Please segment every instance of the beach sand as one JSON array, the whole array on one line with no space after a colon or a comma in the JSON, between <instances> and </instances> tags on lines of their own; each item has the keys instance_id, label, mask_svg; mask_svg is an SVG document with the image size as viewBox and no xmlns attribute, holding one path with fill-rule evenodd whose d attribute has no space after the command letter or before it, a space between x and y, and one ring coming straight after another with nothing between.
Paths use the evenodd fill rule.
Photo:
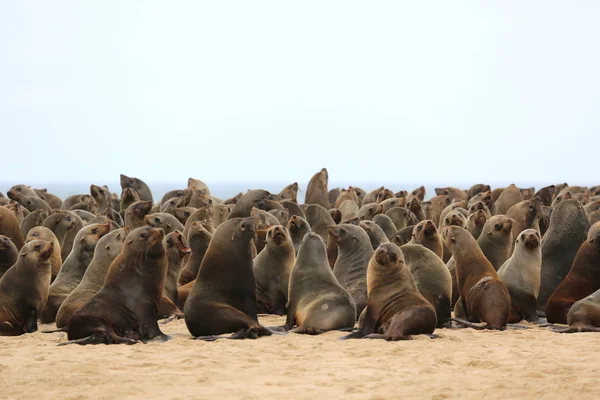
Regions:
<instances>
[{"instance_id":1,"label":"beach sand","mask_svg":"<svg viewBox=\"0 0 600 400\"><path fill-rule=\"evenodd\" d=\"M162 331L173 337L169 342L130 345L56 346L67 339L65 333L43 334L41 330L52 329L55 325L41 325L38 332L18 337L0 337L0 390L2 399L75 399L148 398L174 399L239 398L248 399L283 398L306 399L324 398L365 399L422 398L434 399L459 398L584 398L598 395L597 377L600 367L597 352L600 348L600 333L559 334L531 325L532 329L497 332L466 329L439 329L435 340L421 335L410 341L388 342L380 340L337 340L346 333L333 331L316 337L290 333L252 340L222 340L207 342L191 340L183 319L161 325ZM266 326L284 325L285 317L261 316L260 320Z\"/></svg>"}]
</instances>

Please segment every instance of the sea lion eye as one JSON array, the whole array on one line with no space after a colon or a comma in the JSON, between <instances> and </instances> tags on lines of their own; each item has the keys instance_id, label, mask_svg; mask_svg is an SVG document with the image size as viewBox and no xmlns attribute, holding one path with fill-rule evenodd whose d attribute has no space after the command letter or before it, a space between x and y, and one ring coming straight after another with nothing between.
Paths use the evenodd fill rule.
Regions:
<instances>
[{"instance_id":1,"label":"sea lion eye","mask_svg":"<svg viewBox=\"0 0 600 400\"><path fill-rule=\"evenodd\" d=\"M496 230L500 230L502 229L502 225L498 223L499 224L495 224L495 228Z\"/></svg>"},{"instance_id":2,"label":"sea lion eye","mask_svg":"<svg viewBox=\"0 0 600 400\"><path fill-rule=\"evenodd\" d=\"M19 187L17 187L16 189L17 191L21 191L23 190Z\"/></svg>"},{"instance_id":3,"label":"sea lion eye","mask_svg":"<svg viewBox=\"0 0 600 400\"><path fill-rule=\"evenodd\" d=\"M70 221L72 220L70 216L67 216L66 219L68 222L72 222Z\"/></svg>"},{"instance_id":4,"label":"sea lion eye","mask_svg":"<svg viewBox=\"0 0 600 400\"><path fill-rule=\"evenodd\" d=\"M446 223L449 224L450 222L449 218L446 218Z\"/></svg>"},{"instance_id":5,"label":"sea lion eye","mask_svg":"<svg viewBox=\"0 0 600 400\"><path fill-rule=\"evenodd\" d=\"M341 229L340 232L341 234L345 234L347 232L343 229Z\"/></svg>"},{"instance_id":6,"label":"sea lion eye","mask_svg":"<svg viewBox=\"0 0 600 400\"><path fill-rule=\"evenodd\" d=\"M157 217L155 217L154 220L155 223L160 223L160 219Z\"/></svg>"},{"instance_id":7,"label":"sea lion eye","mask_svg":"<svg viewBox=\"0 0 600 400\"><path fill-rule=\"evenodd\" d=\"M32 236L37 237L39 236L39 233L38 232L34 232L32 235Z\"/></svg>"},{"instance_id":8,"label":"sea lion eye","mask_svg":"<svg viewBox=\"0 0 600 400\"><path fill-rule=\"evenodd\" d=\"M140 236L141 239L147 239L148 235L145 233L141 233Z\"/></svg>"},{"instance_id":9,"label":"sea lion eye","mask_svg":"<svg viewBox=\"0 0 600 400\"><path fill-rule=\"evenodd\" d=\"M191 214L187 211L185 211L184 214L184 216L189 217L190 215Z\"/></svg>"},{"instance_id":10,"label":"sea lion eye","mask_svg":"<svg viewBox=\"0 0 600 400\"><path fill-rule=\"evenodd\" d=\"M97 228L93 228L95 229L92 229L92 234L96 234L97 232Z\"/></svg>"},{"instance_id":11,"label":"sea lion eye","mask_svg":"<svg viewBox=\"0 0 600 400\"><path fill-rule=\"evenodd\" d=\"M421 226L419 226L418 229L418 231L421 231L423 227Z\"/></svg>"},{"instance_id":12,"label":"sea lion eye","mask_svg":"<svg viewBox=\"0 0 600 400\"><path fill-rule=\"evenodd\" d=\"M169 239L167 242L168 246L171 247L173 246L173 244L172 240Z\"/></svg>"},{"instance_id":13,"label":"sea lion eye","mask_svg":"<svg viewBox=\"0 0 600 400\"><path fill-rule=\"evenodd\" d=\"M35 251L40 251L42 247L41 245L36 245L35 247Z\"/></svg>"}]
</instances>

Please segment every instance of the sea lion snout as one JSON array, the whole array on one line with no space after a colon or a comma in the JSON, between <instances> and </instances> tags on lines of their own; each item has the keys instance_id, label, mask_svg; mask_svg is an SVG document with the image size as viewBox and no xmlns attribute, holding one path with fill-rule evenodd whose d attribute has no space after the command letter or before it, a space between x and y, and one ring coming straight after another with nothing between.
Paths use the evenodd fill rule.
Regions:
<instances>
[{"instance_id":1,"label":"sea lion snout","mask_svg":"<svg viewBox=\"0 0 600 400\"><path fill-rule=\"evenodd\" d=\"M525 247L530 249L537 248L540 244L540 240L537 234L535 233L530 233L525 235L524 241L524 245Z\"/></svg>"},{"instance_id":2,"label":"sea lion snout","mask_svg":"<svg viewBox=\"0 0 600 400\"><path fill-rule=\"evenodd\" d=\"M41 260L45 260L49 259L53 252L54 248L54 243L52 242L46 242L45 244L40 251L39 254Z\"/></svg>"}]
</instances>

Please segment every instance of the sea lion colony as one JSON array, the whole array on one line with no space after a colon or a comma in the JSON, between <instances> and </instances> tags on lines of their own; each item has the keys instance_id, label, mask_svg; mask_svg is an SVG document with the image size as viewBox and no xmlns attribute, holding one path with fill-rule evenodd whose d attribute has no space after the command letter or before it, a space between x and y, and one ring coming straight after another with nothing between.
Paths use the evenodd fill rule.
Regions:
<instances>
[{"instance_id":1,"label":"sea lion colony","mask_svg":"<svg viewBox=\"0 0 600 400\"><path fill-rule=\"evenodd\" d=\"M143 180L121 175L121 195L112 193L107 186L90 185L90 194L77 194L61 199L45 190L17 184L0 196L0 335L13 336L37 331L39 322L56 323L57 331L67 332L68 341L60 344L133 343L168 339L159 326L175 318L183 318L192 337L212 341L230 332L229 339L255 338L288 332L316 334L331 330L348 331L343 339L363 338L408 339L417 334L432 335L436 329L466 327L503 330L523 320L548 326L567 324L556 332L600 331L600 187L570 186L566 183L540 188L493 188L479 183L465 190L452 187L440 188L427 200L424 186L410 191L380 187L368 193L357 187L328 189L328 171L324 168L312 177L305 192L305 204L297 204L298 183L289 184L276 194L258 188L226 199L215 198L203 181L190 178L186 188L170 191L157 200ZM258 313L287 315L285 326L267 328L258 323Z\"/></svg>"}]
</instances>

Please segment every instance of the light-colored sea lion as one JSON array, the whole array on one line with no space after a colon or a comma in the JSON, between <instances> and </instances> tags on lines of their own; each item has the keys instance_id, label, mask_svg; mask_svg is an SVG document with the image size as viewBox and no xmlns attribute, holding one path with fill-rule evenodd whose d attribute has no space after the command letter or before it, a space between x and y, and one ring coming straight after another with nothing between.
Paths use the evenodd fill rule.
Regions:
<instances>
[{"instance_id":1,"label":"light-colored sea lion","mask_svg":"<svg viewBox=\"0 0 600 400\"><path fill-rule=\"evenodd\" d=\"M121 173L120 178L120 183L123 190L128 187L133 189L139 194L140 200L153 202L152 194L148 186L145 182L138 178L133 177L129 177Z\"/></svg>"},{"instance_id":2,"label":"light-colored sea lion","mask_svg":"<svg viewBox=\"0 0 600 400\"><path fill-rule=\"evenodd\" d=\"M567 186L563 188L562 188L558 191L557 196L563 195L564 194L568 192L572 194L573 195L580 193L587 193L588 191L586 187L580 186Z\"/></svg>"},{"instance_id":3,"label":"light-colored sea lion","mask_svg":"<svg viewBox=\"0 0 600 400\"><path fill-rule=\"evenodd\" d=\"M23 237L26 237L30 229L36 226L41 226L46 218L50 215L50 210L40 209L42 210L37 210L27 215L21 223L21 230Z\"/></svg>"},{"instance_id":4,"label":"light-colored sea lion","mask_svg":"<svg viewBox=\"0 0 600 400\"><path fill-rule=\"evenodd\" d=\"M88 194L75 194L70 196L69 196L64 199L60 208L62 210L68 210L73 206L77 204L91 201L91 196Z\"/></svg>"},{"instance_id":5,"label":"light-colored sea lion","mask_svg":"<svg viewBox=\"0 0 600 400\"><path fill-rule=\"evenodd\" d=\"M328 210L319 205L315 204L310 204L305 212L306 216L306 219L311 227L311 231L317 233L323 238L324 242L327 242L328 238L328 226L335 225L335 223Z\"/></svg>"},{"instance_id":6,"label":"light-colored sea lion","mask_svg":"<svg viewBox=\"0 0 600 400\"><path fill-rule=\"evenodd\" d=\"M382 213L386 213L388 211L392 208L397 207L405 207L407 203L405 198L398 198L392 197L394 198L389 198L384 200L380 202L382 209Z\"/></svg>"},{"instance_id":7,"label":"light-colored sea lion","mask_svg":"<svg viewBox=\"0 0 600 400\"><path fill-rule=\"evenodd\" d=\"M449 206L452 202L449 196L445 195L437 196L430 199L429 201L431 205L431 209L433 213L433 217L432 219L436 226L439 226L439 222L441 217L441 215L445 208Z\"/></svg>"},{"instance_id":8,"label":"light-colored sea lion","mask_svg":"<svg viewBox=\"0 0 600 400\"><path fill-rule=\"evenodd\" d=\"M427 248L421 245L411 244L407 244L400 247L404 256L405 262L410 270L418 290L429 302L435 309L437 317L437 326L441 327L447 323L451 316L452 282L452 278L448 269L439 256Z\"/></svg>"},{"instance_id":9,"label":"light-colored sea lion","mask_svg":"<svg viewBox=\"0 0 600 400\"><path fill-rule=\"evenodd\" d=\"M380 244L389 242L389 240L379 225L378 225L372 221L361 221L359 224L360 227L363 228L368 235L372 246L374 251Z\"/></svg>"},{"instance_id":10,"label":"light-colored sea lion","mask_svg":"<svg viewBox=\"0 0 600 400\"><path fill-rule=\"evenodd\" d=\"M408 209L400 207L393 207L384 214L392 219L396 228L396 231L401 229L409 225L418 223L412 214Z\"/></svg>"},{"instance_id":11,"label":"light-colored sea lion","mask_svg":"<svg viewBox=\"0 0 600 400\"><path fill-rule=\"evenodd\" d=\"M205 193L209 195L211 194L208 185L202 181L198 179L192 178L188 178L188 188L191 189L197 190L201 190L205 191Z\"/></svg>"},{"instance_id":12,"label":"light-colored sea lion","mask_svg":"<svg viewBox=\"0 0 600 400\"><path fill-rule=\"evenodd\" d=\"M439 222L437 226L440 228L444 226L443 222L446 216L451 212L458 209L463 209L467 208L467 202L465 201L457 201L459 202L454 202L450 204L442 210L441 214L439 216ZM468 218L468 212L467 210L467 215L464 216Z\"/></svg>"},{"instance_id":13,"label":"light-colored sea lion","mask_svg":"<svg viewBox=\"0 0 600 400\"><path fill-rule=\"evenodd\" d=\"M391 340L400 340L411 339L411 335L424 334L432 334L436 328L437 320L435 309L419 292L409 269L405 263L403 254L399 247L392 243L387 243L380 246L374 253L368 264L367 281L368 304L358 332L349 335L341 339L358 338L367 338Z\"/></svg>"},{"instance_id":14,"label":"light-colored sea lion","mask_svg":"<svg viewBox=\"0 0 600 400\"><path fill-rule=\"evenodd\" d=\"M513 220L503 215L495 215L487 221L480 236L477 240L478 245L495 270L499 269L512 254L513 238L512 234Z\"/></svg>"},{"instance_id":15,"label":"light-colored sea lion","mask_svg":"<svg viewBox=\"0 0 600 400\"><path fill-rule=\"evenodd\" d=\"M536 307L540 311L545 311L547 300L566 276L569 271L581 244L586 240L590 226L587 214L578 200L572 199L564 200L553 209L548 230L543 238L542 247L541 285Z\"/></svg>"},{"instance_id":16,"label":"light-colored sea lion","mask_svg":"<svg viewBox=\"0 0 600 400\"><path fill-rule=\"evenodd\" d=\"M201 190L191 190L190 192L182 197L182 205L191 207L200 208L213 204L212 197Z\"/></svg>"},{"instance_id":17,"label":"light-colored sea lion","mask_svg":"<svg viewBox=\"0 0 600 400\"><path fill-rule=\"evenodd\" d=\"M35 240L42 240L53 243L53 251L49 259L51 267L51 282L54 281L60 270L62 265L62 260L60 244L55 234L48 228L42 226L38 226L31 229L28 234L26 238L26 243Z\"/></svg>"},{"instance_id":18,"label":"light-colored sea lion","mask_svg":"<svg viewBox=\"0 0 600 400\"><path fill-rule=\"evenodd\" d=\"M407 197L407 201L408 203L411 199L416 197L419 201L424 201L426 194L426 190L424 186L420 186L420 187L412 191Z\"/></svg>"},{"instance_id":19,"label":"light-colored sea lion","mask_svg":"<svg viewBox=\"0 0 600 400\"><path fill-rule=\"evenodd\" d=\"M306 234L311 233L311 228L306 219L296 215L293 215L289 220L287 226L286 226L293 244L296 254L297 254L301 243Z\"/></svg>"},{"instance_id":20,"label":"light-colored sea lion","mask_svg":"<svg viewBox=\"0 0 600 400\"><path fill-rule=\"evenodd\" d=\"M42 209L51 210L51 208L49 204L41 198L36 193L33 195L25 195L21 193L9 191L8 194L11 199L18 202L30 212L34 211L38 209Z\"/></svg>"},{"instance_id":21,"label":"light-colored sea lion","mask_svg":"<svg viewBox=\"0 0 600 400\"><path fill-rule=\"evenodd\" d=\"M53 244L42 240L35 240L24 245L20 251L16 262L0 279L0 315L0 336L14 336L37 331L37 320L46 304L50 282L51 271L48 259L52 253Z\"/></svg>"},{"instance_id":22,"label":"light-colored sea lion","mask_svg":"<svg viewBox=\"0 0 600 400\"><path fill-rule=\"evenodd\" d=\"M334 208L340 208L342 204L344 202L349 200L354 202L357 206L358 207L360 207L360 201L358 195L356 191L353 187L349 187L349 189L342 189L339 196L334 204Z\"/></svg>"},{"instance_id":23,"label":"light-colored sea lion","mask_svg":"<svg viewBox=\"0 0 600 400\"><path fill-rule=\"evenodd\" d=\"M440 223L440 228L447 226L460 226L458 227L466 228L467 223L467 219L465 215L461 210L464 209L455 209L449 212L448 212Z\"/></svg>"},{"instance_id":24,"label":"light-colored sea lion","mask_svg":"<svg viewBox=\"0 0 600 400\"><path fill-rule=\"evenodd\" d=\"M470 214L467 221L466 229L473 235L475 239L478 239L483 231L484 226L487 221L488 217L483 209L479 209Z\"/></svg>"},{"instance_id":25,"label":"light-colored sea lion","mask_svg":"<svg viewBox=\"0 0 600 400\"><path fill-rule=\"evenodd\" d=\"M328 184L328 172L326 168L323 168L311 178L309 182L306 190L305 201L306 204L317 204L321 206L326 209L329 209L331 205L329 201Z\"/></svg>"},{"instance_id":26,"label":"light-colored sea lion","mask_svg":"<svg viewBox=\"0 0 600 400\"><path fill-rule=\"evenodd\" d=\"M530 322L537 322L538 318L536 310L536 300L539 293L540 286L541 264L541 237L539 232L534 229L528 229L521 232L517 237L513 254L502 266L498 271L500 279L506 287L511 297L511 311L508 323L515 323L524 319Z\"/></svg>"},{"instance_id":27,"label":"light-colored sea lion","mask_svg":"<svg viewBox=\"0 0 600 400\"><path fill-rule=\"evenodd\" d=\"M152 201L139 201L134 203L133 203L126 209L125 214L125 226L129 227L133 230L146 225L145 216L149 214L152 208Z\"/></svg>"},{"instance_id":28,"label":"light-colored sea lion","mask_svg":"<svg viewBox=\"0 0 600 400\"><path fill-rule=\"evenodd\" d=\"M275 225L267 230L266 240L266 244L263 250L254 258L253 265L254 274L256 282L257 312L262 313L281 315L285 315L288 296L288 289L290 274L295 262L295 253L292 241L286 228L280 225Z\"/></svg>"},{"instance_id":29,"label":"light-colored sea lion","mask_svg":"<svg viewBox=\"0 0 600 400\"><path fill-rule=\"evenodd\" d=\"M4 206L0 206L0 235L6 236L12 240L19 250L23 247L24 243L24 239L21 231L19 222L17 218L12 211Z\"/></svg>"},{"instance_id":30,"label":"light-colored sea lion","mask_svg":"<svg viewBox=\"0 0 600 400\"><path fill-rule=\"evenodd\" d=\"M432 220L426 220L418 223L413 229L411 243L421 245L430 250L440 258L440 260L443 259L443 248L442 239L438 232L438 230Z\"/></svg>"},{"instance_id":31,"label":"light-colored sea lion","mask_svg":"<svg viewBox=\"0 0 600 400\"><path fill-rule=\"evenodd\" d=\"M378 188L377 188L366 194L363 200L363 205L373 203L378 203L377 200L377 195L382 192L385 188L386 187L382 186Z\"/></svg>"},{"instance_id":32,"label":"light-colored sea lion","mask_svg":"<svg viewBox=\"0 0 600 400\"><path fill-rule=\"evenodd\" d=\"M92 184L90 187L90 194L96 203L98 208L97 209L97 213L102 213L106 208L110 207L110 198L111 194L110 191L100 186Z\"/></svg>"},{"instance_id":33,"label":"light-colored sea lion","mask_svg":"<svg viewBox=\"0 0 600 400\"><path fill-rule=\"evenodd\" d=\"M510 294L499 278L494 268L482 252L474 238L466 229L455 226L449 226L444 229L443 237L453 254L456 264L456 276L463 309L469 322L485 322L490 329L503 329L506 325L510 312Z\"/></svg>"},{"instance_id":34,"label":"light-colored sea lion","mask_svg":"<svg viewBox=\"0 0 600 400\"><path fill-rule=\"evenodd\" d=\"M412 214L416 217L417 221L422 221L426 219L425 212L419 200L415 198L413 198L409 203L407 208L411 211Z\"/></svg>"},{"instance_id":35,"label":"light-colored sea lion","mask_svg":"<svg viewBox=\"0 0 600 400\"><path fill-rule=\"evenodd\" d=\"M334 206L336 201L339 196L341 192L341 189L339 188L335 188L328 191L328 197L329 203L328 207L325 207L328 209Z\"/></svg>"},{"instance_id":36,"label":"light-colored sea lion","mask_svg":"<svg viewBox=\"0 0 600 400\"><path fill-rule=\"evenodd\" d=\"M361 220L372 220L375 215L380 214L383 212L383 208L382 208L381 204L375 203L370 203L368 204L364 204L359 210L358 215Z\"/></svg>"},{"instance_id":37,"label":"light-colored sea lion","mask_svg":"<svg viewBox=\"0 0 600 400\"><path fill-rule=\"evenodd\" d=\"M574 303L567 314L567 322L569 326L568 328L555 330L555 332L562 333L593 332L600 332L600 290L597 291L586 297Z\"/></svg>"},{"instance_id":38,"label":"light-colored sea lion","mask_svg":"<svg viewBox=\"0 0 600 400\"><path fill-rule=\"evenodd\" d=\"M373 222L380 226L388 238L392 237L398 230L396 226L390 217L384 214L379 214L373 217Z\"/></svg>"},{"instance_id":39,"label":"light-colored sea lion","mask_svg":"<svg viewBox=\"0 0 600 400\"><path fill-rule=\"evenodd\" d=\"M155 213L144 216L146 225L150 226L154 228L158 228L163 229L164 233L168 234L177 230L181 232L184 230L184 226L172 215L167 213Z\"/></svg>"},{"instance_id":40,"label":"light-colored sea lion","mask_svg":"<svg viewBox=\"0 0 600 400\"><path fill-rule=\"evenodd\" d=\"M539 222L542 203L540 198L536 197L530 200L525 200L514 205L508 210L507 217L513 219L512 234L513 238L517 238L521 232L527 229L534 229L540 232Z\"/></svg>"},{"instance_id":41,"label":"light-colored sea lion","mask_svg":"<svg viewBox=\"0 0 600 400\"><path fill-rule=\"evenodd\" d=\"M341 222L342 223L358 218L359 214L359 207L355 201L351 200L346 200L341 204L339 209L342 215Z\"/></svg>"},{"instance_id":42,"label":"light-colored sea lion","mask_svg":"<svg viewBox=\"0 0 600 400\"><path fill-rule=\"evenodd\" d=\"M295 182L291 184L284 187L278 195L280 199L285 200L283 199L287 199L295 203L297 203L297 196L299 188L299 186L297 182Z\"/></svg>"},{"instance_id":43,"label":"light-colored sea lion","mask_svg":"<svg viewBox=\"0 0 600 400\"><path fill-rule=\"evenodd\" d=\"M84 210L72 210L71 212L76 215L80 217L83 220L84 224L88 224L97 217L96 215L88 211Z\"/></svg>"},{"instance_id":44,"label":"light-colored sea lion","mask_svg":"<svg viewBox=\"0 0 600 400\"><path fill-rule=\"evenodd\" d=\"M331 270L327 261L325 244L320 236L314 233L308 233L303 239L297 258L290 275L288 297L288 309L285 329L290 330L296 325L295 333L317 334L331 330L352 328L356 320L356 306L352 297L339 283Z\"/></svg>"},{"instance_id":45,"label":"light-colored sea lion","mask_svg":"<svg viewBox=\"0 0 600 400\"><path fill-rule=\"evenodd\" d=\"M467 200L467 192L458 188L452 187L447 187L443 188L436 188L435 191L436 195L447 195L451 197L454 201L461 200Z\"/></svg>"},{"instance_id":46,"label":"light-colored sea lion","mask_svg":"<svg viewBox=\"0 0 600 400\"><path fill-rule=\"evenodd\" d=\"M366 284L366 270L373 251L369 237L365 231L358 226L349 224L341 224L343 225L330 226L328 230L331 238L338 246L338 256L333 269L333 272L338 281L349 293L354 299L357 309L358 316L366 306L367 301Z\"/></svg>"},{"instance_id":47,"label":"light-colored sea lion","mask_svg":"<svg viewBox=\"0 0 600 400\"><path fill-rule=\"evenodd\" d=\"M0 279L10 267L16 263L19 253L17 248L10 238L6 236L0 235Z\"/></svg>"},{"instance_id":48,"label":"light-colored sea lion","mask_svg":"<svg viewBox=\"0 0 600 400\"><path fill-rule=\"evenodd\" d=\"M13 200L17 200L16 196L20 195L21 196L37 196L39 197L36 191L29 186L27 185L21 184L20 184L12 186L8 191L7 194L8 198L12 199Z\"/></svg>"},{"instance_id":49,"label":"light-colored sea lion","mask_svg":"<svg viewBox=\"0 0 600 400\"><path fill-rule=\"evenodd\" d=\"M188 259L180 273L178 284L180 285L184 285L196 279L199 269L210 243L212 236L210 232L203 227L201 221L196 221L191 224L187 238L187 244L191 251ZM179 304L183 304L180 301Z\"/></svg>"}]
</instances>

